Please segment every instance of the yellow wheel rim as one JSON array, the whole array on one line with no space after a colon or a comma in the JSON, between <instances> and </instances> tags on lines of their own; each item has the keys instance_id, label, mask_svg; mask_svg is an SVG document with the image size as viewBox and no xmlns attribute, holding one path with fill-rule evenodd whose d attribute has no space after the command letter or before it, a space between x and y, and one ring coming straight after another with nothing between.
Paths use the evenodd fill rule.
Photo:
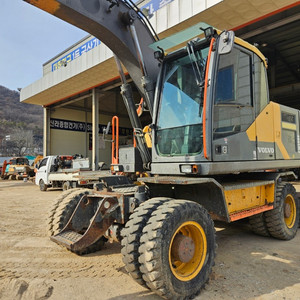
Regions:
<instances>
[{"instance_id":1,"label":"yellow wheel rim","mask_svg":"<svg viewBox=\"0 0 300 300\"><path fill-rule=\"evenodd\" d=\"M191 280L197 276L201 270L204 264L207 252L207 242L206 235L201 225L196 222L192 221L188 221L180 225L172 237L169 249L169 264L172 272L174 276L178 279L182 281L187 281ZM173 248L177 248L176 243L176 239L181 238L190 241L192 251L190 251L191 258L185 262L179 259L178 256L173 253L181 250Z\"/></svg>"},{"instance_id":2,"label":"yellow wheel rim","mask_svg":"<svg viewBox=\"0 0 300 300\"><path fill-rule=\"evenodd\" d=\"M292 228L295 224L296 218L296 204L294 198L291 194L288 194L285 199L284 208L284 217L285 223L288 228Z\"/></svg>"}]
</instances>

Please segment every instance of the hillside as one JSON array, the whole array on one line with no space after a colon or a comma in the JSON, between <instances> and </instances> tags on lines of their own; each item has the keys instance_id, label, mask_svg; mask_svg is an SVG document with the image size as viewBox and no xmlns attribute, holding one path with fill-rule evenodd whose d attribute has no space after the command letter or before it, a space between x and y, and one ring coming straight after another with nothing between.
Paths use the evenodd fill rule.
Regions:
<instances>
[{"instance_id":1,"label":"hillside","mask_svg":"<svg viewBox=\"0 0 300 300\"><path fill-rule=\"evenodd\" d=\"M3 147L3 141L6 135L10 135L12 138L18 136L17 140L20 139L20 136L26 137L26 142L24 146L28 147L28 136L31 135L32 143L31 147L41 146L36 144L37 140L41 140L43 129L43 110L40 106L23 103L20 103L19 98L19 93L0 85L0 147L4 148ZM14 144L9 146L15 146Z\"/></svg>"}]
</instances>

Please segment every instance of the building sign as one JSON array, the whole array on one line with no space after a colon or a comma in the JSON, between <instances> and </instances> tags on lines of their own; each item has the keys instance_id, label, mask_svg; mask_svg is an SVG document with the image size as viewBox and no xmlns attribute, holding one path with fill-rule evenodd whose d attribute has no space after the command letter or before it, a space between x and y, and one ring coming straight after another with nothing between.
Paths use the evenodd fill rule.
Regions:
<instances>
[{"instance_id":1,"label":"building sign","mask_svg":"<svg viewBox=\"0 0 300 300\"><path fill-rule=\"evenodd\" d=\"M53 129L64 130L82 132L92 132L92 124L90 123L67 120L50 118L50 128ZM119 135L122 136L132 136L133 134L133 129L129 128L121 127L119 127ZM107 125L103 125L99 124L99 134L103 134L103 132ZM109 133L110 135L111 133L111 127Z\"/></svg>"},{"instance_id":2,"label":"building sign","mask_svg":"<svg viewBox=\"0 0 300 300\"><path fill-rule=\"evenodd\" d=\"M66 66L66 64L79 57L84 53L89 51L101 44L101 41L95 37L71 52L58 60L52 64L52 72L55 71L63 66Z\"/></svg>"},{"instance_id":3,"label":"building sign","mask_svg":"<svg viewBox=\"0 0 300 300\"><path fill-rule=\"evenodd\" d=\"M140 8L140 9L143 13L143 10L147 10L147 15L150 17L155 12L164 6L174 1L175 0L152 0L145 5Z\"/></svg>"}]
</instances>

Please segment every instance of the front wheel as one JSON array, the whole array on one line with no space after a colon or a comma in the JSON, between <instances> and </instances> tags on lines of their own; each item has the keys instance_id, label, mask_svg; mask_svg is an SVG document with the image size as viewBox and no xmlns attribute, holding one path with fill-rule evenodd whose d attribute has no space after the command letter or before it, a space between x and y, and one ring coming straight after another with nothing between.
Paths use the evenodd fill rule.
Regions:
<instances>
[{"instance_id":1,"label":"front wheel","mask_svg":"<svg viewBox=\"0 0 300 300\"><path fill-rule=\"evenodd\" d=\"M42 178L39 182L39 186L41 191L46 191L47 190L47 186L43 180Z\"/></svg>"},{"instance_id":2,"label":"front wheel","mask_svg":"<svg viewBox=\"0 0 300 300\"><path fill-rule=\"evenodd\" d=\"M170 299L176 299L189 298L198 294L208 280L214 264L216 245L214 224L207 211L200 205L191 201L181 200L171 200L162 204L154 212L144 228L139 249L140 256L139 261L141 265L140 269L143 274L143 278L150 289L163 297Z\"/></svg>"}]
</instances>

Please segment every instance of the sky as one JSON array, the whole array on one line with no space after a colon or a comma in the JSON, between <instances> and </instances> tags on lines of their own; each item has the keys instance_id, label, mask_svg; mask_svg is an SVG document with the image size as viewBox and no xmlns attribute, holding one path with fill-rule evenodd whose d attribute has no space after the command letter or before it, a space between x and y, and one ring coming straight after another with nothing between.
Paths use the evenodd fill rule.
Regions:
<instances>
[{"instance_id":1,"label":"sky","mask_svg":"<svg viewBox=\"0 0 300 300\"><path fill-rule=\"evenodd\" d=\"M49 60L84 37L89 34L25 2L21 0L0 0L0 85L4 86L12 90L25 87L42 77L42 65Z\"/></svg>"}]
</instances>

